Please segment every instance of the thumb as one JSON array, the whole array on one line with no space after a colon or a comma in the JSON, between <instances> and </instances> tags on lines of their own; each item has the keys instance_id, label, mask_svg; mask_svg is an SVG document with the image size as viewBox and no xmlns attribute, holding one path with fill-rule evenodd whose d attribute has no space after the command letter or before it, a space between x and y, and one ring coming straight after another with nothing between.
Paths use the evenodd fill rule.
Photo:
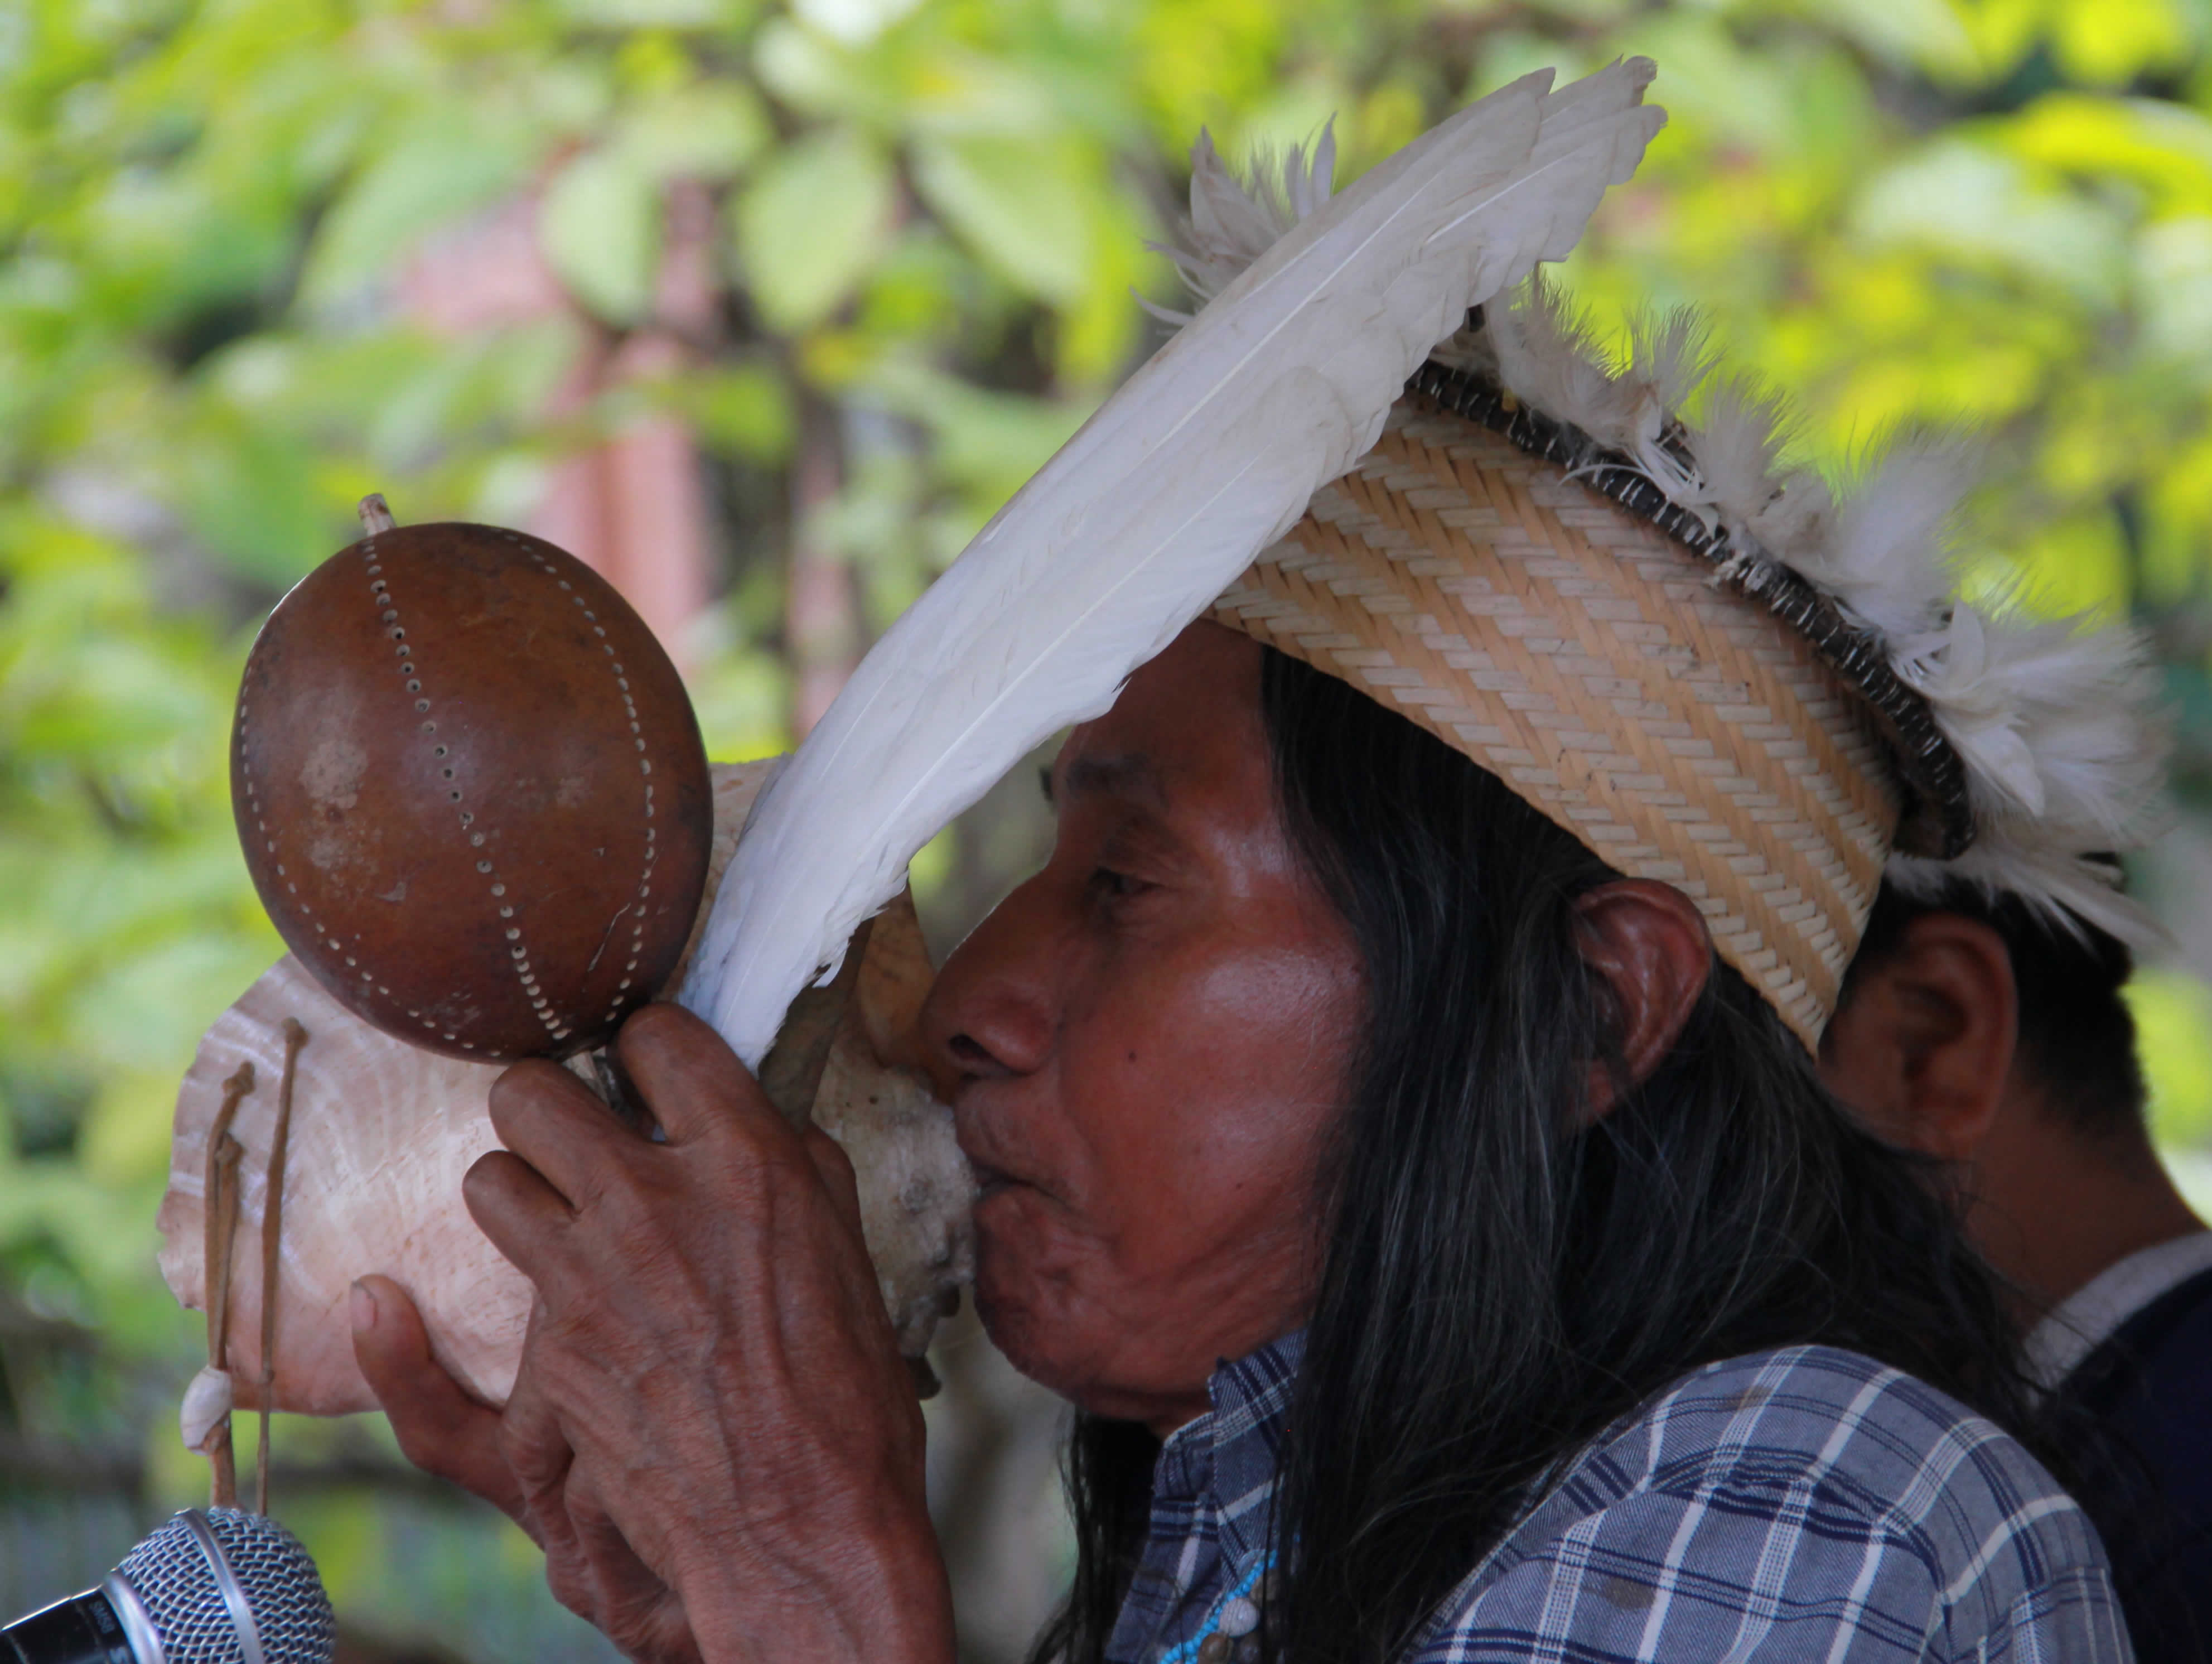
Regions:
<instances>
[{"instance_id":1,"label":"thumb","mask_svg":"<svg viewBox=\"0 0 2212 1664\"><path fill-rule=\"evenodd\" d=\"M372 1274L352 1285L350 1309L356 1359L390 1422L403 1453L417 1467L481 1497L519 1521L521 1517L521 1491L499 1449L500 1412L470 1396L434 1357L418 1309L405 1291L389 1277Z\"/></svg>"}]
</instances>

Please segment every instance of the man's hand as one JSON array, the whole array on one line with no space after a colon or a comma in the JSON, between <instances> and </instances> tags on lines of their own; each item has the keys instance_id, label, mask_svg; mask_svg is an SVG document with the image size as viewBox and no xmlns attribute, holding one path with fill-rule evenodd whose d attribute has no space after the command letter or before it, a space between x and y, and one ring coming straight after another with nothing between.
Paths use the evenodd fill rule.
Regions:
<instances>
[{"instance_id":1,"label":"man's hand","mask_svg":"<svg viewBox=\"0 0 2212 1664\"><path fill-rule=\"evenodd\" d=\"M386 1277L371 1276L356 1282L351 1297L356 1357L394 1429L404 1454L417 1467L493 1503L529 1533L546 1552L548 1586L563 1604L601 1629L629 1658L661 1664L693 1664L698 1656L680 1600L632 1552L586 1487L569 1485L567 1447L548 1447L548 1418L533 1412L526 1374L504 1413L471 1399L432 1357L417 1309L402 1288Z\"/></svg>"},{"instance_id":2,"label":"man's hand","mask_svg":"<svg viewBox=\"0 0 2212 1664\"><path fill-rule=\"evenodd\" d=\"M471 1397L434 1358L418 1309L404 1289L388 1277L371 1274L355 1282L349 1297L356 1359L389 1419L404 1455L415 1466L488 1501L528 1530L521 1490L500 1447L501 1413Z\"/></svg>"},{"instance_id":3,"label":"man's hand","mask_svg":"<svg viewBox=\"0 0 2212 1664\"><path fill-rule=\"evenodd\" d=\"M494 1086L490 1111L506 1150L484 1156L470 1172L465 1193L477 1224L537 1286L540 1301L501 1438L526 1516L550 1552L568 1541L599 1577L625 1552L664 1584L708 1660L950 1660L952 1646L949 1593L925 1506L922 1418L863 1243L850 1164L825 1134L793 1133L711 1029L672 1005L653 1005L629 1020L618 1042L625 1070L666 1135L658 1145L624 1127L570 1073L547 1063L518 1064ZM428 1453L458 1469L464 1462L440 1442Z\"/></svg>"}]
</instances>

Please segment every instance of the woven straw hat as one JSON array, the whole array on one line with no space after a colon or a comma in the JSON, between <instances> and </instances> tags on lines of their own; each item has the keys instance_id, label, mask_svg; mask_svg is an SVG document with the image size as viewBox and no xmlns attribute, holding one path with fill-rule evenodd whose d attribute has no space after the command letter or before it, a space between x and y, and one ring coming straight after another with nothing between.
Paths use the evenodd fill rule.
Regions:
<instances>
[{"instance_id":1,"label":"woven straw hat","mask_svg":"<svg viewBox=\"0 0 2212 1664\"><path fill-rule=\"evenodd\" d=\"M1758 601L1713 583L1684 547L1498 435L1416 393L1395 410L1382 440L1349 476L1322 489L1287 537L1263 551L1212 616L1361 689L1480 763L1626 875L1666 881L1698 902L1721 956L1759 989L1809 1047L1816 1042L1876 891L1902 805L1869 711L1805 640L1781 629Z\"/></svg>"}]
</instances>

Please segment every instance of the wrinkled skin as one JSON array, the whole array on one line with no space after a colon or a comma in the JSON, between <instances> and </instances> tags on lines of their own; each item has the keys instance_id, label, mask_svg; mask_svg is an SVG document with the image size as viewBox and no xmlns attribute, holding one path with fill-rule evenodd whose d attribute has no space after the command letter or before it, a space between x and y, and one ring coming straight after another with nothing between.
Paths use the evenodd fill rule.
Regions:
<instances>
[{"instance_id":1,"label":"wrinkled skin","mask_svg":"<svg viewBox=\"0 0 2212 1664\"><path fill-rule=\"evenodd\" d=\"M942 1566L923 1504L921 1422L862 1247L849 1168L827 1138L792 1134L718 1039L684 1013L658 1006L633 1017L620 1038L624 1063L670 1137L654 1146L613 1122L559 1069L519 1065L494 1093L493 1117L504 1145L470 1172L470 1211L539 1293L514 1399L501 1414L473 1404L434 1366L398 1286L370 1278L356 1307L359 1358L412 1460L505 1507L545 1548L552 1588L635 1657L950 1661L953 1631ZM927 1038L960 1083L954 1102L963 1146L980 1167L978 1304L994 1336L1021 1368L1089 1408L1168 1429L1203 1411L1212 1369L1304 1322L1315 1267L1316 1161L1338 1105L1361 1003L1358 956L1346 930L1298 866L1277 813L1259 704L1259 648L1216 626L1196 624L1132 679L1111 713L1073 733L1054 774L1060 830L1053 856L945 965L923 1018Z\"/></svg>"},{"instance_id":2,"label":"wrinkled skin","mask_svg":"<svg viewBox=\"0 0 2212 1664\"><path fill-rule=\"evenodd\" d=\"M927 1036L961 1074L954 1103L959 1140L979 1172L977 1307L994 1339L1023 1371L1095 1412L1170 1429L1206 1410L1205 1382L1214 1368L1297 1326L1310 1300L1316 1147L1343 1098L1347 1056L1362 1000L1358 957L1347 927L1301 867L1279 817L1259 702L1260 649L1247 639L1203 623L1137 675L1108 717L1073 732L1052 773L1058 835L1049 864L1000 905L944 968L923 1015Z\"/></svg>"},{"instance_id":3,"label":"wrinkled skin","mask_svg":"<svg viewBox=\"0 0 2212 1664\"><path fill-rule=\"evenodd\" d=\"M950 1602L926 1513L922 1419L862 1242L851 1167L826 1134L794 1134L709 1028L665 1005L635 1017L620 1038L623 1063L668 1137L656 1145L622 1127L574 1077L550 1065L520 1064L494 1087L490 1112L506 1150L484 1157L468 1175L465 1199L484 1231L531 1278L539 1295L514 1396L500 1413L471 1403L430 1363L412 1310L394 1284L368 1280L369 1323L356 1346L410 1459L504 1507L544 1548L552 1589L634 1657L949 1657Z\"/></svg>"}]
</instances>

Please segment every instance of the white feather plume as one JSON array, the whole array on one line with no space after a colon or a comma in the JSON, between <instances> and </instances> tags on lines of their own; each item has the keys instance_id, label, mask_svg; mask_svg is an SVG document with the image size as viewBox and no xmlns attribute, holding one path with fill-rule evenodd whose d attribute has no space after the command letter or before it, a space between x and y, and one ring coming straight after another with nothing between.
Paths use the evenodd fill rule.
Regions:
<instances>
[{"instance_id":1,"label":"white feather plume","mask_svg":"<svg viewBox=\"0 0 2212 1664\"><path fill-rule=\"evenodd\" d=\"M2161 939L2159 926L2117 890L2113 864L2090 857L2142 847L2167 822L2163 782L2170 741L2155 704L2155 678L2140 635L2126 624L2037 621L2014 598L1998 607L1975 607L1958 599L1947 529L1974 471L1972 448L1954 434L1909 434L1866 465L1840 497L1816 471L1782 462L1791 435L1787 412L1774 396L1746 380L1716 379L1704 326L1687 311L1636 320L1625 360L1610 358L1553 287L1537 276L1506 302L1488 307L1480 329L1459 331L1431 355L1441 363L1488 376L1526 405L1627 458L1671 501L1726 531L1737 552L1730 568L1755 588L1759 568L1787 566L1815 586L1851 623L1881 641L1895 671L1926 699L1938 726L1966 765L1978 841L1953 862L1893 855L1887 875L1911 894L1929 897L1949 881L2016 895L2063 926L2085 920L2137 947ZM1244 216L1226 204L1234 181L1208 148L1204 175L1212 223L1274 224L1285 214L1284 192L1253 191ZM1246 247L1216 240L1203 259L1171 251L1188 281L1218 286Z\"/></svg>"},{"instance_id":2,"label":"white feather plume","mask_svg":"<svg viewBox=\"0 0 2212 1664\"><path fill-rule=\"evenodd\" d=\"M1215 149L1209 132L1202 128L1192 153L1191 210L1180 223L1177 241L1146 245L1170 259L1200 305L1209 301L1295 225L1325 204L1332 194L1335 154L1333 119L1325 125L1309 157L1303 146L1290 146L1279 165L1263 150L1255 150L1251 161L1249 185L1240 183ZM1177 325L1191 322L1192 313L1161 307L1140 298L1139 304L1156 318Z\"/></svg>"},{"instance_id":3,"label":"white feather plume","mask_svg":"<svg viewBox=\"0 0 2212 1664\"><path fill-rule=\"evenodd\" d=\"M1406 379L1467 313L1571 248L1605 188L1630 176L1664 115L1640 103L1653 66L1638 58L1553 92L1549 71L1530 76L1463 110L1333 197L1286 180L1285 198L1312 210L1232 278L986 526L960 558L880 640L756 806L715 903L681 999L709 1018L748 1064L758 1065L797 992L836 963L854 927L898 890L912 853L1043 738L1107 708L1125 678L1206 609L1258 550L1296 521L1314 489L1347 470L1373 443ZM1208 170L1192 217L1215 242L1191 266L1198 282L1218 281L1223 255L1260 234Z\"/></svg>"}]
</instances>

